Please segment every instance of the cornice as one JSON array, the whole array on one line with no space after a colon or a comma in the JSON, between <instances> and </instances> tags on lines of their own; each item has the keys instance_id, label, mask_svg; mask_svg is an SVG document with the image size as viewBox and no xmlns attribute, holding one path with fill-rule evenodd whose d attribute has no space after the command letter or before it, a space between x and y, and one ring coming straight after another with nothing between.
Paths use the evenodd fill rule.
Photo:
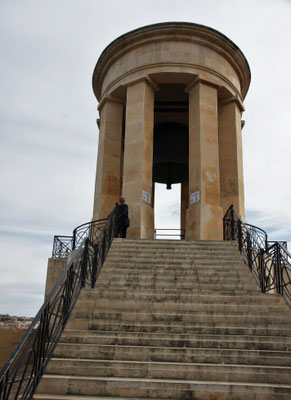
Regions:
<instances>
[{"instance_id":1,"label":"cornice","mask_svg":"<svg viewBox=\"0 0 291 400\"><path fill-rule=\"evenodd\" d=\"M167 40L178 41L182 40L201 44L201 45L211 48L224 57L232 65L240 80L242 91L242 97L244 98L248 90L251 76L248 63L244 55L238 47L229 39L221 33L209 27L197 24L181 22L170 22L146 26L127 33L119 37L109 44L102 53L98 61L93 74L93 89L97 99L100 99L102 83L105 76L108 70L113 63L124 54L134 48L139 47L145 44Z\"/></svg>"}]
</instances>

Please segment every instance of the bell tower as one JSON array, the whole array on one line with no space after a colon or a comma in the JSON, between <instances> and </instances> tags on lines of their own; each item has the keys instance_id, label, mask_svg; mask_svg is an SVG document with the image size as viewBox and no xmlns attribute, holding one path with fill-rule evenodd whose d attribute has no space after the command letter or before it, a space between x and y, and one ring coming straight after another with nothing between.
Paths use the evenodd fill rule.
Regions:
<instances>
[{"instance_id":1,"label":"bell tower","mask_svg":"<svg viewBox=\"0 0 291 400\"><path fill-rule=\"evenodd\" d=\"M129 206L131 225L128 231L128 238L154 238L154 182L164 183L169 191L173 183L181 183L181 228L186 230L186 240L222 240L222 218L231 203L244 219L244 192L242 159L241 116L244 109L243 104L250 82L250 70L246 59L238 47L224 35L210 28L192 23L170 22L142 27L119 37L106 47L98 61L93 74L93 89L99 104L99 141L93 219L103 218L107 216L120 196L124 196Z\"/></svg>"}]
</instances>

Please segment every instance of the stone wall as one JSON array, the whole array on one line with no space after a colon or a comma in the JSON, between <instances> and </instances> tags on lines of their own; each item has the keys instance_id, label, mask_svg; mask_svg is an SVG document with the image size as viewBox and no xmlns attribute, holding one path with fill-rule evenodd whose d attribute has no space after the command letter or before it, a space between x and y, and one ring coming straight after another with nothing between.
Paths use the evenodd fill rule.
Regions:
<instances>
[{"instance_id":1,"label":"stone wall","mask_svg":"<svg viewBox=\"0 0 291 400\"><path fill-rule=\"evenodd\" d=\"M26 328L5 328L0 327L0 370L1 370L18 343L26 331Z\"/></svg>"}]
</instances>

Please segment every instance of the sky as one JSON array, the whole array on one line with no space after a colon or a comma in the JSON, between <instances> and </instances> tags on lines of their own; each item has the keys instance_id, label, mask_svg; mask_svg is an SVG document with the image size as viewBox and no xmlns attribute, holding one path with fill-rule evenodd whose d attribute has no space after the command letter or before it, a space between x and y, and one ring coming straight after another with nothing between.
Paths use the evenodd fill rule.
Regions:
<instances>
[{"instance_id":1,"label":"sky","mask_svg":"<svg viewBox=\"0 0 291 400\"><path fill-rule=\"evenodd\" d=\"M23 316L34 316L43 302L47 260L51 254L54 235L70 235L75 227L90 220L92 216L98 140L97 117L97 101L94 96L91 84L93 69L103 49L118 36L142 26L160 22L183 21L202 24L218 30L237 44L248 60L252 76L250 88L244 103L245 107L243 137L246 218L248 222L267 230L270 240L291 240L291 186L289 182L291 138L291 57L290 47L291 33L291 0L159 0L135 1L129 0L0 0L0 262L0 313ZM179 227L179 191L176 186L169 195L164 185L156 189L156 228Z\"/></svg>"}]
</instances>

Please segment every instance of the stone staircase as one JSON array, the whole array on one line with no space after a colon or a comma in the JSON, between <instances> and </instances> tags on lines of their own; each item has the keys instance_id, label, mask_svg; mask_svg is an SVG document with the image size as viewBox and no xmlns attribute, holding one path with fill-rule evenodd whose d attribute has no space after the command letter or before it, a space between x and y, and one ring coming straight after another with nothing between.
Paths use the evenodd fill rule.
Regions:
<instances>
[{"instance_id":1,"label":"stone staircase","mask_svg":"<svg viewBox=\"0 0 291 400\"><path fill-rule=\"evenodd\" d=\"M82 293L60 342L41 382L35 399L103 399L107 398L124 399L151 399L248 400L291 399L291 312L280 296L273 294L261 294L250 272L243 262L233 243L229 242L199 241L195 242L177 241L122 240L118 239L113 243L95 289L85 289Z\"/></svg>"}]
</instances>

